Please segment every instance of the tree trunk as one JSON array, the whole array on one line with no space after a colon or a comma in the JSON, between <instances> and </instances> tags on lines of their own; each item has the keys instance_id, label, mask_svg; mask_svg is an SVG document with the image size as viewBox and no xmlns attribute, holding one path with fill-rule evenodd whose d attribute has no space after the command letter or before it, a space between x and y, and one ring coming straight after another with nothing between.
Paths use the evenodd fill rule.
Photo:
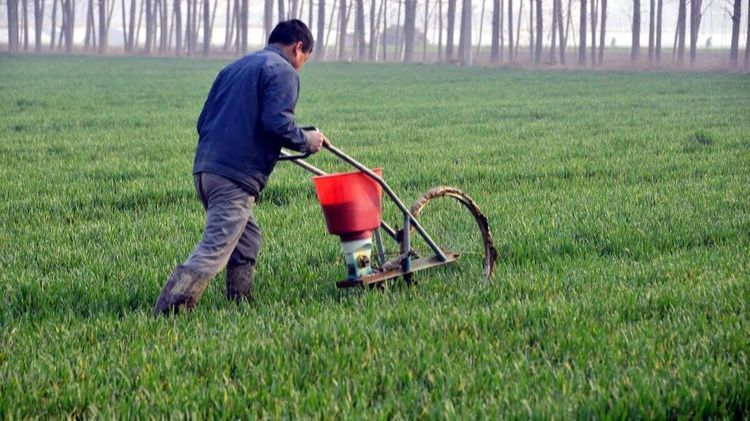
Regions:
<instances>
[{"instance_id":1,"label":"tree trunk","mask_svg":"<svg viewBox=\"0 0 750 421\"><path fill-rule=\"evenodd\" d=\"M7 14L8 18L8 41L9 51L13 52L17 52L19 50L18 29L18 0L7 0L7 6L8 10Z\"/></svg>"},{"instance_id":2,"label":"tree trunk","mask_svg":"<svg viewBox=\"0 0 750 421\"><path fill-rule=\"evenodd\" d=\"M404 32L404 55L403 62L409 63L413 61L413 56L415 36L415 28L416 10L417 0L405 0Z\"/></svg>"},{"instance_id":3,"label":"tree trunk","mask_svg":"<svg viewBox=\"0 0 750 421\"><path fill-rule=\"evenodd\" d=\"M600 67L603 63L604 51L606 40L606 34L607 0L601 0L601 16L600 29L599 50L598 63Z\"/></svg>"},{"instance_id":4,"label":"tree trunk","mask_svg":"<svg viewBox=\"0 0 750 421\"><path fill-rule=\"evenodd\" d=\"M22 0L22 12L23 34L23 50L28 51L29 42L28 41L28 33L29 35L28 27L29 29L28 20L28 0Z\"/></svg>"},{"instance_id":5,"label":"tree trunk","mask_svg":"<svg viewBox=\"0 0 750 421\"><path fill-rule=\"evenodd\" d=\"M437 14L438 20L438 62L443 62L443 0L438 0L438 16Z\"/></svg>"},{"instance_id":6,"label":"tree trunk","mask_svg":"<svg viewBox=\"0 0 750 421\"><path fill-rule=\"evenodd\" d=\"M203 16L203 25L204 29L203 34L203 57L208 57L210 53L211 27L210 29L210 16L209 12L210 8L210 0L203 0L203 7L204 11Z\"/></svg>"},{"instance_id":7,"label":"tree trunk","mask_svg":"<svg viewBox=\"0 0 750 421\"><path fill-rule=\"evenodd\" d=\"M264 21L265 39L268 39L273 28L274 13L273 10L274 5L273 4L273 0L264 0Z\"/></svg>"},{"instance_id":8,"label":"tree trunk","mask_svg":"<svg viewBox=\"0 0 750 421\"><path fill-rule=\"evenodd\" d=\"M313 22L314 16L314 7L313 0L309 0L308 21L308 25L312 33L312 28L314 28L314 20Z\"/></svg>"},{"instance_id":9,"label":"tree trunk","mask_svg":"<svg viewBox=\"0 0 750 421\"><path fill-rule=\"evenodd\" d=\"M548 59L548 64L556 64L557 38L558 29L557 10L558 4L557 0L552 0L552 13L551 34L551 38L550 49Z\"/></svg>"},{"instance_id":10,"label":"tree trunk","mask_svg":"<svg viewBox=\"0 0 750 421\"><path fill-rule=\"evenodd\" d=\"M65 39L65 51L69 53L72 51L74 41L75 23L75 4L74 0L65 0L65 4L67 5L66 9L65 24L66 22Z\"/></svg>"},{"instance_id":11,"label":"tree trunk","mask_svg":"<svg viewBox=\"0 0 750 421\"><path fill-rule=\"evenodd\" d=\"M402 54L403 35L400 34L401 24L401 19L402 3L406 0L398 0L398 5L396 25L396 34L395 39L396 37L395 48L395 61L401 60Z\"/></svg>"},{"instance_id":12,"label":"tree trunk","mask_svg":"<svg viewBox=\"0 0 750 421\"><path fill-rule=\"evenodd\" d=\"M581 66L586 66L586 32L587 34L586 25L586 18L587 12L586 8L587 4L586 0L580 0L580 17L579 40L579 51L578 64Z\"/></svg>"},{"instance_id":13,"label":"tree trunk","mask_svg":"<svg viewBox=\"0 0 750 421\"><path fill-rule=\"evenodd\" d=\"M518 52L520 41L520 31L522 14L523 6L523 0L519 1L519 6L518 15L516 21L515 43L514 50L514 58L518 59Z\"/></svg>"},{"instance_id":14,"label":"tree trunk","mask_svg":"<svg viewBox=\"0 0 750 421\"><path fill-rule=\"evenodd\" d=\"M148 56L151 52L152 38L153 30L152 32L153 22L153 17L152 0L145 0L146 28L146 36L144 53Z\"/></svg>"},{"instance_id":15,"label":"tree trunk","mask_svg":"<svg viewBox=\"0 0 750 421\"><path fill-rule=\"evenodd\" d=\"M535 56L534 53L535 46L534 23L534 0L529 0L529 27L528 25L529 33L529 63L533 64ZM519 20L520 18L520 12L519 14Z\"/></svg>"},{"instance_id":16,"label":"tree trunk","mask_svg":"<svg viewBox=\"0 0 750 421\"><path fill-rule=\"evenodd\" d=\"M248 31L249 9L249 4L248 0L240 0L240 11L239 16L240 32L239 30L240 39L239 48L242 55L246 54L248 50Z\"/></svg>"},{"instance_id":17,"label":"tree trunk","mask_svg":"<svg viewBox=\"0 0 750 421\"><path fill-rule=\"evenodd\" d=\"M564 31L563 15L562 6L562 0L552 0L557 2L557 16L558 26L559 48L559 53L560 63L565 66L566 63L566 39ZM604 4L606 4L606 0L603 0Z\"/></svg>"},{"instance_id":18,"label":"tree trunk","mask_svg":"<svg viewBox=\"0 0 750 421\"><path fill-rule=\"evenodd\" d=\"M345 49L346 45L346 40L347 14L347 4L346 0L340 0L339 5L339 23L338 27L339 31L338 50L338 60L343 61L346 57L346 53Z\"/></svg>"},{"instance_id":19,"label":"tree trunk","mask_svg":"<svg viewBox=\"0 0 750 421\"><path fill-rule=\"evenodd\" d=\"M317 38L318 46L316 53L316 59L321 60L324 58L325 54L324 36L325 34L325 0L318 0L317 34Z\"/></svg>"},{"instance_id":20,"label":"tree trunk","mask_svg":"<svg viewBox=\"0 0 750 421\"><path fill-rule=\"evenodd\" d=\"M106 54L107 50L107 30L106 15L107 7L106 0L99 0L99 54Z\"/></svg>"},{"instance_id":21,"label":"tree trunk","mask_svg":"<svg viewBox=\"0 0 750 421\"><path fill-rule=\"evenodd\" d=\"M50 46L50 50L53 50L55 46L55 42L57 17L57 8L58 0L52 0L53 4L53 7L51 19L51 31ZM8 5L10 9L10 4L11 0L8 0ZM10 20L9 23L10 26Z\"/></svg>"},{"instance_id":22,"label":"tree trunk","mask_svg":"<svg viewBox=\"0 0 750 421\"><path fill-rule=\"evenodd\" d=\"M278 9L278 21L280 22L286 20L286 18L285 5L284 0L279 0L277 1Z\"/></svg>"},{"instance_id":23,"label":"tree trunk","mask_svg":"<svg viewBox=\"0 0 750 421\"><path fill-rule=\"evenodd\" d=\"M375 21L376 7L376 0L371 0L370 9L370 17L369 15L370 22L369 33L368 56L368 61L375 61L377 43L375 34L378 26L377 26ZM381 6L382 8L382 1Z\"/></svg>"},{"instance_id":24,"label":"tree trunk","mask_svg":"<svg viewBox=\"0 0 750 421\"><path fill-rule=\"evenodd\" d=\"M514 62L514 45L513 22L513 0L508 0L508 56L509 62Z\"/></svg>"},{"instance_id":25,"label":"tree trunk","mask_svg":"<svg viewBox=\"0 0 750 421\"><path fill-rule=\"evenodd\" d=\"M44 4L42 0L34 0L34 13L35 35L35 51L40 52L42 43L41 39L43 26L43 20L44 12L43 14Z\"/></svg>"},{"instance_id":26,"label":"tree trunk","mask_svg":"<svg viewBox=\"0 0 750 421\"><path fill-rule=\"evenodd\" d=\"M748 16L747 23L746 40L745 59L745 63L744 63L746 71L750 70L750 0L748 2Z\"/></svg>"},{"instance_id":27,"label":"tree trunk","mask_svg":"<svg viewBox=\"0 0 750 421\"><path fill-rule=\"evenodd\" d=\"M631 57L631 64L637 64L639 56L640 44L640 0L633 0L633 4L634 10L633 9L632 32Z\"/></svg>"},{"instance_id":28,"label":"tree trunk","mask_svg":"<svg viewBox=\"0 0 750 421\"><path fill-rule=\"evenodd\" d=\"M383 53L382 58L383 62L386 62L387 58L387 17L388 13L387 6L386 7L384 3L383 20Z\"/></svg>"},{"instance_id":29,"label":"tree trunk","mask_svg":"<svg viewBox=\"0 0 750 421\"><path fill-rule=\"evenodd\" d=\"M465 66L471 66L472 62L471 51L471 39L472 25L471 14L472 9L471 0L463 0L461 30L461 38L460 43L463 47L461 55L462 65Z\"/></svg>"},{"instance_id":30,"label":"tree trunk","mask_svg":"<svg viewBox=\"0 0 750 421\"><path fill-rule=\"evenodd\" d=\"M596 38L597 32L598 2L595 0L591 0L591 55L591 63L592 67L597 66L596 53Z\"/></svg>"},{"instance_id":31,"label":"tree trunk","mask_svg":"<svg viewBox=\"0 0 750 421\"><path fill-rule=\"evenodd\" d=\"M732 22L732 33L731 37L730 58L730 65L733 69L737 68L738 62L738 50L739 38L741 15L741 0L734 0L733 8L733 12L731 16Z\"/></svg>"},{"instance_id":32,"label":"tree trunk","mask_svg":"<svg viewBox=\"0 0 750 421\"><path fill-rule=\"evenodd\" d=\"M128 41L126 45L126 51L130 53L133 49L136 29L135 30L136 18L136 0L130 0L130 15L128 37ZM174 0L179 1L181 0Z\"/></svg>"},{"instance_id":33,"label":"tree trunk","mask_svg":"<svg viewBox=\"0 0 750 421\"><path fill-rule=\"evenodd\" d=\"M454 40L455 15L456 9L456 0L448 0L447 21L446 55L446 60L450 62L453 58Z\"/></svg>"},{"instance_id":34,"label":"tree trunk","mask_svg":"<svg viewBox=\"0 0 750 421\"><path fill-rule=\"evenodd\" d=\"M691 0L690 7L691 11L690 22L691 20L690 31L690 61L691 65L694 65L697 57L697 41L702 17L701 12L702 0Z\"/></svg>"},{"instance_id":35,"label":"tree trunk","mask_svg":"<svg viewBox=\"0 0 750 421\"><path fill-rule=\"evenodd\" d=\"M655 0L650 0L649 11L649 36L648 59L649 65L653 64L654 55L655 39Z\"/></svg>"},{"instance_id":36,"label":"tree trunk","mask_svg":"<svg viewBox=\"0 0 750 421\"><path fill-rule=\"evenodd\" d=\"M356 1L355 22L355 38L354 42L356 49L356 56L359 62L365 61L366 57L365 30L365 25L364 0L353 0ZM374 0L370 0L374 3Z\"/></svg>"},{"instance_id":37,"label":"tree trunk","mask_svg":"<svg viewBox=\"0 0 750 421\"><path fill-rule=\"evenodd\" d=\"M655 62L660 65L661 57L662 33L662 18L663 4L663 0L657 0L656 30L655 37Z\"/></svg>"},{"instance_id":38,"label":"tree trunk","mask_svg":"<svg viewBox=\"0 0 750 421\"><path fill-rule=\"evenodd\" d=\"M491 51L491 62L496 64L499 60L499 49L500 27L500 9L501 7L500 0L493 0L492 30Z\"/></svg>"},{"instance_id":39,"label":"tree trunk","mask_svg":"<svg viewBox=\"0 0 750 421\"><path fill-rule=\"evenodd\" d=\"M425 2L424 25L423 40L423 55L422 62L427 62L427 52L426 54L427 46L428 21L429 17L429 0L424 0Z\"/></svg>"},{"instance_id":40,"label":"tree trunk","mask_svg":"<svg viewBox=\"0 0 750 421\"><path fill-rule=\"evenodd\" d=\"M240 0L235 0L233 5L234 9L233 11L234 15L234 27L233 25L234 33L234 49L235 55L239 55L243 52L241 51L242 43L242 26L241 9Z\"/></svg>"},{"instance_id":41,"label":"tree trunk","mask_svg":"<svg viewBox=\"0 0 750 421\"><path fill-rule=\"evenodd\" d=\"M173 8L174 12L175 38L175 50L176 56L180 57L182 50L182 27L181 4L181 0L174 0L174 4Z\"/></svg>"},{"instance_id":42,"label":"tree trunk","mask_svg":"<svg viewBox=\"0 0 750 421\"><path fill-rule=\"evenodd\" d=\"M684 59L685 36L686 28L686 0L679 0L678 12L677 31L677 59L681 65Z\"/></svg>"},{"instance_id":43,"label":"tree trunk","mask_svg":"<svg viewBox=\"0 0 750 421\"><path fill-rule=\"evenodd\" d=\"M335 26L332 24L334 21L334 14L337 8L337 0L334 0L329 17L328 22L329 22L328 29L325 35L325 39L323 48L324 52L323 53L322 58L325 58L326 54L327 47L330 39L332 28Z\"/></svg>"},{"instance_id":44,"label":"tree trunk","mask_svg":"<svg viewBox=\"0 0 750 421\"><path fill-rule=\"evenodd\" d=\"M126 19L127 15L127 11L125 3L125 0L121 0L121 13L122 22L123 44L123 48L125 52L127 47L128 33L127 21Z\"/></svg>"},{"instance_id":45,"label":"tree trunk","mask_svg":"<svg viewBox=\"0 0 750 421\"><path fill-rule=\"evenodd\" d=\"M536 0L536 36L535 59L535 65L540 65L543 51L543 15L542 0Z\"/></svg>"},{"instance_id":46,"label":"tree trunk","mask_svg":"<svg viewBox=\"0 0 750 421\"><path fill-rule=\"evenodd\" d=\"M86 24L84 40L84 50L89 50L89 47L92 45L92 37L94 37L95 27L93 13L93 4L94 0L87 0L86 19ZM95 46L95 41L93 43Z\"/></svg>"},{"instance_id":47,"label":"tree trunk","mask_svg":"<svg viewBox=\"0 0 750 421\"><path fill-rule=\"evenodd\" d=\"M481 12L480 13L480 18L479 37L475 55L479 58L481 48L482 38L483 26L484 16L485 12L486 0L482 0Z\"/></svg>"}]
</instances>

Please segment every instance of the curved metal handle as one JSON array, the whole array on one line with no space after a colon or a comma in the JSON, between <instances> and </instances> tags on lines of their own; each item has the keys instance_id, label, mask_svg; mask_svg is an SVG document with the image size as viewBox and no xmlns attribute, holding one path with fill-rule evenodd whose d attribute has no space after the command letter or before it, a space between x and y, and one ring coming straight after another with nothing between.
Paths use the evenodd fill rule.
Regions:
<instances>
[{"instance_id":1,"label":"curved metal handle","mask_svg":"<svg viewBox=\"0 0 750 421\"><path fill-rule=\"evenodd\" d=\"M311 152L307 152L303 154L291 155L285 154L281 154L278 159L280 161L293 160L304 159L308 157L313 154ZM305 127L301 127L301 130L306 131L319 131L317 127L313 126L307 126Z\"/></svg>"}]
</instances>

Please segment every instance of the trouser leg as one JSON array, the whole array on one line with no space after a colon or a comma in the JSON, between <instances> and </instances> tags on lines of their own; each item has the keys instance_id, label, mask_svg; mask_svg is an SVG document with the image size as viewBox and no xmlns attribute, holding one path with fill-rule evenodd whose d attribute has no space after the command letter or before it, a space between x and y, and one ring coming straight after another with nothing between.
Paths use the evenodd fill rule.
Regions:
<instances>
[{"instance_id":1,"label":"trouser leg","mask_svg":"<svg viewBox=\"0 0 750 421\"><path fill-rule=\"evenodd\" d=\"M209 173L202 173L195 177L198 194L206 209L206 222L202 238L185 262L177 266L170 276L154 308L154 314L159 314L179 311L183 307L189 310L194 307L211 278L215 276L226 265L242 236L251 213L254 197L228 179Z\"/></svg>"},{"instance_id":2,"label":"trouser leg","mask_svg":"<svg viewBox=\"0 0 750 421\"><path fill-rule=\"evenodd\" d=\"M236 302L239 302L244 299L251 299L253 286L253 270L261 244L262 239L261 232L251 212L241 236L235 248L230 257L227 265L226 280L226 290L227 298Z\"/></svg>"}]
</instances>

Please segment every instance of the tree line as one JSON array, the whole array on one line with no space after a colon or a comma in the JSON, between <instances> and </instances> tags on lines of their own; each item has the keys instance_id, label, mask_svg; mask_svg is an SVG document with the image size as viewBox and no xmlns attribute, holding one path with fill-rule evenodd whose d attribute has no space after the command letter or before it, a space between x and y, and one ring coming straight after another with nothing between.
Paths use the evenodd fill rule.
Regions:
<instances>
[{"instance_id":1,"label":"tree line","mask_svg":"<svg viewBox=\"0 0 750 421\"><path fill-rule=\"evenodd\" d=\"M480 52L489 48L489 62L494 63L516 63L523 60L536 66L546 64L601 66L605 61L608 0L527 0L490 0L481 0L481 13L477 37L472 37L473 16L471 0L416 0L302 0L263 0L263 28L266 38L276 21L292 18L305 19L316 36L315 58L322 59L331 56L339 60L412 62L417 60L421 47L421 60L443 62L457 62L468 66ZM109 32L116 6L121 19L123 49L126 54L212 55L213 34L220 2L224 2L224 31L221 50L223 54L245 54L248 50L249 0L97 0L7 0L8 48L10 52L29 51L32 44L29 32L33 28L33 50L39 52L46 50L73 51L77 18L86 22L83 49L106 54L110 48ZM648 0L648 40L641 40L642 0L630 0L633 7L631 32L630 61L633 65L645 64L658 67L664 60L663 29L664 0ZM706 6L703 0L677 0L677 19L671 50L671 64L696 63L698 34ZM750 70L750 0L747 4L748 22L743 60L739 51L741 28L742 0L721 0L729 2L732 27L729 63L732 68L743 66ZM528 45L520 46L523 7L528 7ZM481 44L486 13L490 14L491 36L489 46ZM84 16L76 16L76 1L86 2ZM49 28L48 45L42 43L44 27ZM397 10L395 23L387 21L393 10ZM419 14L423 14L422 28L415 26ZM432 44L428 43L428 33L431 29L434 35ZM45 21L46 11L51 10L49 22ZM518 54L522 52L529 52L525 60ZM545 15L550 25L545 27Z\"/></svg>"}]
</instances>

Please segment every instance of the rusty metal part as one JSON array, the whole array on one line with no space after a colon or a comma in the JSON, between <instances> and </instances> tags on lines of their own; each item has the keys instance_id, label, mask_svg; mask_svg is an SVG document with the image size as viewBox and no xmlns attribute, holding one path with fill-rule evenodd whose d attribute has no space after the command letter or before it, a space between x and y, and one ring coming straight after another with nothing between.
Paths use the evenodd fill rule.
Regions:
<instances>
[{"instance_id":1,"label":"rusty metal part","mask_svg":"<svg viewBox=\"0 0 750 421\"><path fill-rule=\"evenodd\" d=\"M397 266L396 268L386 271L374 273L371 275L364 276L357 280L347 280L341 281L336 284L339 288L343 288L364 286L382 283L390 279L409 274L417 271L447 264L454 262L458 259L458 253L446 253L447 261L441 261L437 256L433 256L412 261L410 272L404 272L401 266Z\"/></svg>"},{"instance_id":2,"label":"rusty metal part","mask_svg":"<svg viewBox=\"0 0 750 421\"><path fill-rule=\"evenodd\" d=\"M431 200L443 197L449 197L457 200L467 208L471 212L479 227L484 245L484 275L487 280L492 279L495 264L497 257L497 251L494 245L492 236L486 216L481 211L478 205L467 194L456 188L444 186L440 186L431 189L424 194L415 201L411 208L411 214L417 219L420 213ZM462 250L452 250L460 253Z\"/></svg>"}]
</instances>

